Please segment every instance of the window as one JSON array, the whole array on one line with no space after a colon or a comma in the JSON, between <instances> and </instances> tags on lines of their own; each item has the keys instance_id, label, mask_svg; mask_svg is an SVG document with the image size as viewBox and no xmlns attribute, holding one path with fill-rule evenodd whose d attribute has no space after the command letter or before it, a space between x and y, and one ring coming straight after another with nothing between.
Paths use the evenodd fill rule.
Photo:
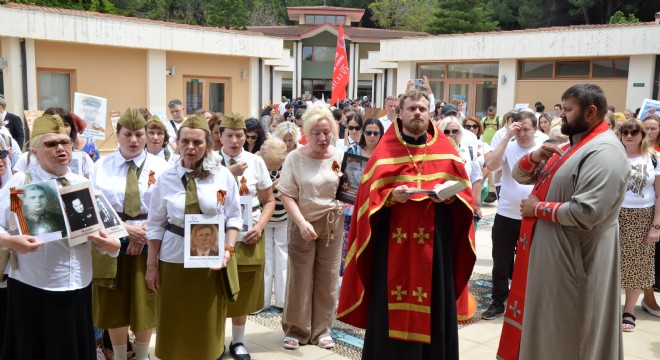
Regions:
<instances>
[{"instance_id":1,"label":"window","mask_svg":"<svg viewBox=\"0 0 660 360\"><path fill-rule=\"evenodd\" d=\"M536 78L552 78L553 72L553 62L551 61L545 62L521 61L520 76L521 79Z\"/></svg>"},{"instance_id":2,"label":"window","mask_svg":"<svg viewBox=\"0 0 660 360\"><path fill-rule=\"evenodd\" d=\"M629 59L609 60L594 60L593 63L592 77L597 78L622 77L627 78L628 74L629 64Z\"/></svg>"},{"instance_id":3,"label":"window","mask_svg":"<svg viewBox=\"0 0 660 360\"><path fill-rule=\"evenodd\" d=\"M556 61L555 76L558 77L589 77L590 71L590 61Z\"/></svg>"},{"instance_id":4,"label":"window","mask_svg":"<svg viewBox=\"0 0 660 360\"><path fill-rule=\"evenodd\" d=\"M305 18L305 23L308 24L313 24L314 22L314 15L306 15Z\"/></svg>"},{"instance_id":5,"label":"window","mask_svg":"<svg viewBox=\"0 0 660 360\"><path fill-rule=\"evenodd\" d=\"M38 107L40 109L46 109L50 107L61 107L70 110L72 107L72 88L71 83L73 70L55 70L37 69L38 77L38 96L39 100Z\"/></svg>"},{"instance_id":6,"label":"window","mask_svg":"<svg viewBox=\"0 0 660 360\"><path fill-rule=\"evenodd\" d=\"M326 15L326 19L325 21L331 24L336 24L336 17L332 15L328 15L327 17Z\"/></svg>"},{"instance_id":7,"label":"window","mask_svg":"<svg viewBox=\"0 0 660 360\"><path fill-rule=\"evenodd\" d=\"M314 24L323 24L325 21L325 16L321 15L315 15L315 19Z\"/></svg>"},{"instance_id":8,"label":"window","mask_svg":"<svg viewBox=\"0 0 660 360\"><path fill-rule=\"evenodd\" d=\"M336 49L334 47L314 46L303 46L303 61L324 62L334 62L335 54Z\"/></svg>"},{"instance_id":9,"label":"window","mask_svg":"<svg viewBox=\"0 0 660 360\"><path fill-rule=\"evenodd\" d=\"M441 79L445 78L445 70L446 64L440 65L420 65L418 71L418 78L422 78L423 76L427 76L430 80L431 78L436 79Z\"/></svg>"},{"instance_id":10,"label":"window","mask_svg":"<svg viewBox=\"0 0 660 360\"><path fill-rule=\"evenodd\" d=\"M288 78L290 79L282 79L282 96L286 96L289 99L293 99L292 90L292 79Z\"/></svg>"},{"instance_id":11,"label":"window","mask_svg":"<svg viewBox=\"0 0 660 360\"><path fill-rule=\"evenodd\" d=\"M498 73L498 64L488 63L481 64L448 64L448 77L456 79L463 78L496 78Z\"/></svg>"},{"instance_id":12,"label":"window","mask_svg":"<svg viewBox=\"0 0 660 360\"><path fill-rule=\"evenodd\" d=\"M327 22L328 23L337 25L342 24L346 24L346 17L343 15L305 15L305 24L315 24L319 25Z\"/></svg>"},{"instance_id":13,"label":"window","mask_svg":"<svg viewBox=\"0 0 660 360\"><path fill-rule=\"evenodd\" d=\"M346 24L346 21L345 16L336 16L336 23L334 23L338 25L341 24Z\"/></svg>"},{"instance_id":14,"label":"window","mask_svg":"<svg viewBox=\"0 0 660 360\"><path fill-rule=\"evenodd\" d=\"M226 78L194 78L184 76L185 87L186 91L184 108L185 107L186 114L192 114L197 110L206 109L212 112L219 112L224 113L232 110L226 106L230 103L230 79Z\"/></svg>"},{"instance_id":15,"label":"window","mask_svg":"<svg viewBox=\"0 0 660 360\"><path fill-rule=\"evenodd\" d=\"M332 79L302 79L302 93L308 93L320 99L323 97L327 98L331 95L332 87Z\"/></svg>"},{"instance_id":16,"label":"window","mask_svg":"<svg viewBox=\"0 0 660 360\"><path fill-rule=\"evenodd\" d=\"M582 78L586 79L593 78L627 78L629 69L629 59L595 59L591 60L569 60L547 61L519 61L520 79L546 79L569 78Z\"/></svg>"}]
</instances>

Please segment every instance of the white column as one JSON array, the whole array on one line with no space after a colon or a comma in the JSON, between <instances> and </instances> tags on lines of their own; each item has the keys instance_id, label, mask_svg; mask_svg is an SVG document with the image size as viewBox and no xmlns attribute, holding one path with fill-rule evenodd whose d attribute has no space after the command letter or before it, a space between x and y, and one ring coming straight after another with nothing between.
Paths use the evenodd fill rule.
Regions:
<instances>
[{"instance_id":1,"label":"white column","mask_svg":"<svg viewBox=\"0 0 660 360\"><path fill-rule=\"evenodd\" d=\"M634 55L630 57L628 77L627 85L626 108L634 110L640 107L645 98L653 98L653 85L655 61L656 55ZM635 83L640 87L634 87ZM638 85L643 84L643 86Z\"/></svg>"},{"instance_id":2,"label":"white column","mask_svg":"<svg viewBox=\"0 0 660 360\"><path fill-rule=\"evenodd\" d=\"M153 114L168 114L166 93L167 87L166 82L167 76L167 56L165 51L161 50L154 50L148 49L147 54L147 106Z\"/></svg>"},{"instance_id":3,"label":"white column","mask_svg":"<svg viewBox=\"0 0 660 360\"><path fill-rule=\"evenodd\" d=\"M235 81L250 81L249 86L249 106L250 112L249 116L253 117L260 118L260 113L262 104L259 103L259 90L260 86L259 81L259 58L249 58L249 68L248 73L247 80L243 80L240 76Z\"/></svg>"},{"instance_id":4,"label":"white column","mask_svg":"<svg viewBox=\"0 0 660 360\"><path fill-rule=\"evenodd\" d=\"M497 102L498 114L502 115L508 109L512 109L515 104L515 100L517 80L517 59L501 59L499 63L497 97Z\"/></svg>"},{"instance_id":5,"label":"white column","mask_svg":"<svg viewBox=\"0 0 660 360\"><path fill-rule=\"evenodd\" d=\"M408 61L403 61L398 63L397 67L396 84L394 84L395 93L392 95L400 94L404 93L406 89L407 81L414 78L415 63Z\"/></svg>"},{"instance_id":6,"label":"white column","mask_svg":"<svg viewBox=\"0 0 660 360\"><path fill-rule=\"evenodd\" d=\"M358 64L356 64L357 57L356 56L356 43L351 42L349 46L349 55L350 53L348 64L349 62L349 82L347 92L347 98L353 99L355 96L355 90L357 82L357 78L354 78L356 74L355 69Z\"/></svg>"},{"instance_id":7,"label":"white column","mask_svg":"<svg viewBox=\"0 0 660 360\"><path fill-rule=\"evenodd\" d=\"M24 109L23 104L22 70L21 63L20 39L13 37L0 37L2 52L1 57L5 59L8 65L3 69L4 89L4 95L7 106L7 111L16 114L22 114Z\"/></svg>"},{"instance_id":8,"label":"white column","mask_svg":"<svg viewBox=\"0 0 660 360\"><path fill-rule=\"evenodd\" d=\"M295 68L293 73L292 84L292 97L295 98L302 95L302 73L301 75L302 67L302 53L303 45L301 41L297 41L299 42L294 42L294 46L296 47L295 56Z\"/></svg>"},{"instance_id":9,"label":"white column","mask_svg":"<svg viewBox=\"0 0 660 360\"><path fill-rule=\"evenodd\" d=\"M282 72L280 71L275 70L273 73L273 98L277 103L281 103L282 95Z\"/></svg>"},{"instance_id":10,"label":"white column","mask_svg":"<svg viewBox=\"0 0 660 360\"><path fill-rule=\"evenodd\" d=\"M38 109L38 100L37 77L36 65L35 46L34 39L25 39L26 60L27 80L28 109L33 110L46 110L44 109ZM24 114L20 114L21 117Z\"/></svg>"},{"instance_id":11,"label":"white column","mask_svg":"<svg viewBox=\"0 0 660 360\"><path fill-rule=\"evenodd\" d=\"M396 86L397 78L396 80L397 69L393 69L389 68L391 69L386 69L387 73L386 78L387 82L387 86L384 89L383 95L381 100L381 106L384 106L384 100L386 97L391 95L396 96L397 94L395 88L396 90Z\"/></svg>"}]
</instances>

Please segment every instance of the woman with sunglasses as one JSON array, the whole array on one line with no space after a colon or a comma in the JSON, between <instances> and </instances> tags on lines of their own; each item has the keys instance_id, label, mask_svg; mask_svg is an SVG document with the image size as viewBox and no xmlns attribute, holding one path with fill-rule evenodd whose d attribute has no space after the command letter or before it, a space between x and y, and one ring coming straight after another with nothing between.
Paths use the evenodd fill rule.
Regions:
<instances>
[{"instance_id":1,"label":"woman with sunglasses","mask_svg":"<svg viewBox=\"0 0 660 360\"><path fill-rule=\"evenodd\" d=\"M361 137L362 131L362 118L359 114L353 113L346 117L347 121L346 134L343 139L337 139L335 146L342 151L346 151L355 144L359 142Z\"/></svg>"},{"instance_id":2,"label":"woman with sunglasses","mask_svg":"<svg viewBox=\"0 0 660 360\"><path fill-rule=\"evenodd\" d=\"M485 167L485 163L489 159L492 149L488 143L482 141L482 137L484 130L483 125L476 116L468 116L462 123L464 129L472 133L477 137L477 141L473 142L468 148L471 158L476 157L478 160L482 173L482 178L487 179L482 182L481 204L484 201L488 194L489 184L487 180L490 174L490 170Z\"/></svg>"},{"instance_id":3,"label":"woman with sunglasses","mask_svg":"<svg viewBox=\"0 0 660 360\"><path fill-rule=\"evenodd\" d=\"M464 164L472 186L473 194L481 194L482 182L483 177L481 168L477 155L473 150L471 155L469 147L461 143L463 132L460 120L454 116L448 116L441 121L438 125L438 128L449 138L453 141L458 152ZM480 220L482 216L480 208L481 199L480 196L474 196L474 215L476 221Z\"/></svg>"},{"instance_id":4,"label":"woman with sunglasses","mask_svg":"<svg viewBox=\"0 0 660 360\"><path fill-rule=\"evenodd\" d=\"M246 127L245 142L243 148L247 151L251 153L256 154L260 150L262 145L266 139L266 134L256 118L248 118L245 123Z\"/></svg>"},{"instance_id":5,"label":"woman with sunglasses","mask_svg":"<svg viewBox=\"0 0 660 360\"><path fill-rule=\"evenodd\" d=\"M625 122L619 130L620 139L624 146L631 169L626 192L621 208L619 216L621 267L621 286L625 291L625 300L622 321L622 329L625 333L634 331L636 326L634 312L637 301L643 290L653 287L654 281L654 264L655 244L660 240L660 170L656 153L649 144L649 138L646 129L641 121L637 119L632 119ZM652 304L642 301L642 308L653 315L660 316L660 309L654 300Z\"/></svg>"},{"instance_id":6,"label":"woman with sunglasses","mask_svg":"<svg viewBox=\"0 0 660 360\"><path fill-rule=\"evenodd\" d=\"M369 158L374 151L384 133L384 127L378 118L369 118L364 123L364 130L361 135L359 140L346 150L345 152ZM353 205L346 204L344 208L344 229L342 247L342 252L340 268L340 277L343 273L347 248L348 235L353 212Z\"/></svg>"}]
</instances>

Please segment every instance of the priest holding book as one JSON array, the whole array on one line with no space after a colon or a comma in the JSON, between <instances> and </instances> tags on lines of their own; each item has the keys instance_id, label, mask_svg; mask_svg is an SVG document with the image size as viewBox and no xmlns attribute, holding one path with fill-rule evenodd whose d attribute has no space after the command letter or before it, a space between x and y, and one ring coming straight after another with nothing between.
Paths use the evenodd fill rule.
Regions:
<instances>
[{"instance_id":1,"label":"priest holding book","mask_svg":"<svg viewBox=\"0 0 660 360\"><path fill-rule=\"evenodd\" d=\"M355 212L350 229L345 271L337 313L339 320L366 329L362 359L459 359L456 299L465 290L475 262L473 216L473 197L465 167L453 146L443 134L438 133L428 117L429 101L427 94L413 89L399 98L400 115L386 133L367 164L356 199ZM431 190L448 181L459 181L467 187L446 200L424 193L410 193L417 189Z\"/></svg>"}]
</instances>

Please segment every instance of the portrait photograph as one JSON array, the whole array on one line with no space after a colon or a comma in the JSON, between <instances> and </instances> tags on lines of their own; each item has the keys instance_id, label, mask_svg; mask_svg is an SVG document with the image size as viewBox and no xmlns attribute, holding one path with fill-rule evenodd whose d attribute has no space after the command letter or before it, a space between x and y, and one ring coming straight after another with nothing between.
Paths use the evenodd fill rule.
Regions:
<instances>
[{"instance_id":1,"label":"portrait photograph","mask_svg":"<svg viewBox=\"0 0 660 360\"><path fill-rule=\"evenodd\" d=\"M337 191L336 198L344 203L354 204L358 189L368 161L368 158L350 153L345 153L341 168L342 175L340 181Z\"/></svg>"},{"instance_id":2,"label":"portrait photograph","mask_svg":"<svg viewBox=\"0 0 660 360\"><path fill-rule=\"evenodd\" d=\"M184 238L184 268L221 268L224 257L225 230L225 220L223 215L190 214L185 215Z\"/></svg>"},{"instance_id":3,"label":"portrait photograph","mask_svg":"<svg viewBox=\"0 0 660 360\"><path fill-rule=\"evenodd\" d=\"M655 115L660 117L660 101L656 100L648 99L648 98L643 101L638 118L642 120L649 116Z\"/></svg>"},{"instance_id":4,"label":"portrait photograph","mask_svg":"<svg viewBox=\"0 0 660 360\"><path fill-rule=\"evenodd\" d=\"M105 132L107 113L107 99L97 96L79 93L75 92L74 95L74 113L80 116L85 122L87 126L82 136L88 138L103 140L105 139Z\"/></svg>"},{"instance_id":5,"label":"portrait photograph","mask_svg":"<svg viewBox=\"0 0 660 360\"><path fill-rule=\"evenodd\" d=\"M28 234L34 236L40 241L50 241L59 240L68 236L68 232L62 203L58 192L57 183L54 179L44 182L25 185L22 189L24 194L18 196L22 199L21 209L23 218L27 227Z\"/></svg>"},{"instance_id":6,"label":"portrait photograph","mask_svg":"<svg viewBox=\"0 0 660 360\"><path fill-rule=\"evenodd\" d=\"M244 195L240 196L240 200L241 216L243 220L243 225L239 231L239 236L238 241L242 241L243 236L246 232L252 228L252 195Z\"/></svg>"},{"instance_id":7,"label":"portrait photograph","mask_svg":"<svg viewBox=\"0 0 660 360\"><path fill-rule=\"evenodd\" d=\"M122 223L120 218L116 212L109 204L103 193L95 194L96 205L98 209L99 217L103 226L104 230L108 235L116 238L120 238L128 236L128 233Z\"/></svg>"},{"instance_id":8,"label":"portrait photograph","mask_svg":"<svg viewBox=\"0 0 660 360\"><path fill-rule=\"evenodd\" d=\"M93 191L91 187L91 182L87 181L82 183L69 186L60 190L60 193L70 231L70 245L73 246L87 241L87 235L104 228L102 224L99 220L98 212Z\"/></svg>"}]
</instances>

